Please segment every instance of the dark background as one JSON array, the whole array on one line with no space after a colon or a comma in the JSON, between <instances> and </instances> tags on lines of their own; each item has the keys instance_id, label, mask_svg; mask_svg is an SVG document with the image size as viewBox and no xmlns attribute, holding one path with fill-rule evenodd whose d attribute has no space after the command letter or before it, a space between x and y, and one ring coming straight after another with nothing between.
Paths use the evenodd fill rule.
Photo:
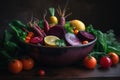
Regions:
<instances>
[{"instance_id":1,"label":"dark background","mask_svg":"<svg viewBox=\"0 0 120 80\"><path fill-rule=\"evenodd\" d=\"M120 24L119 17L119 9L120 5L118 1L120 0L69 0L69 6L68 4L69 11L68 9L67 13L72 12L72 15L67 18L67 20L78 19L82 21L86 24L86 27L88 24L92 24L95 28L100 29L105 32L106 31L110 29L112 29L114 30L116 35L119 37L120 31L119 22ZM57 8L58 5L60 5L62 9L64 7L67 0L1 0L0 3L0 38L2 37L4 29L6 29L8 28L8 24L11 20L16 19L18 19L24 22L25 22L29 21L32 14L33 14L33 16L39 19L42 19L42 16L44 12L44 9L48 9L49 7L53 7ZM57 13L56 14L57 16Z\"/></svg>"}]
</instances>

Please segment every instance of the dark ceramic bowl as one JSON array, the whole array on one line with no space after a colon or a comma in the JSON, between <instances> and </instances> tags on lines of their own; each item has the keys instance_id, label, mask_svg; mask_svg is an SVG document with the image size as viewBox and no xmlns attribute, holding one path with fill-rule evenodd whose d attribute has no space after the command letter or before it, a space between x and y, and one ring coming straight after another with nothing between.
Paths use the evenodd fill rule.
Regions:
<instances>
[{"instance_id":1,"label":"dark ceramic bowl","mask_svg":"<svg viewBox=\"0 0 120 80\"><path fill-rule=\"evenodd\" d=\"M80 46L75 46L59 47L52 47L40 46L29 44L27 44L27 48L29 49L26 49L30 52L27 52L31 54L30 55L36 59L36 60L40 62L40 64L47 65L58 66L69 65L74 63L80 60L88 54L89 54L89 53L93 48L96 42L97 38L95 38L95 39L87 44Z\"/></svg>"}]
</instances>

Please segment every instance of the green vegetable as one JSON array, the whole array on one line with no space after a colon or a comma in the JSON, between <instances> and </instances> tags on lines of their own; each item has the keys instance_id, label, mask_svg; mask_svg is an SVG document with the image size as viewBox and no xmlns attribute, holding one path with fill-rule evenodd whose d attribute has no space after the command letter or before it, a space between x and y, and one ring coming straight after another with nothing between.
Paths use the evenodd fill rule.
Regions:
<instances>
[{"instance_id":1,"label":"green vegetable","mask_svg":"<svg viewBox=\"0 0 120 80\"><path fill-rule=\"evenodd\" d=\"M66 22L64 26L65 30L70 33L73 33L73 27L71 27L70 22Z\"/></svg>"},{"instance_id":2,"label":"green vegetable","mask_svg":"<svg viewBox=\"0 0 120 80\"><path fill-rule=\"evenodd\" d=\"M38 23L38 25L42 30L44 27L44 20L40 20Z\"/></svg>"},{"instance_id":3,"label":"green vegetable","mask_svg":"<svg viewBox=\"0 0 120 80\"><path fill-rule=\"evenodd\" d=\"M58 47L62 47L66 46L65 42L63 41L65 40L59 39L61 40L56 40L56 44Z\"/></svg>"},{"instance_id":4,"label":"green vegetable","mask_svg":"<svg viewBox=\"0 0 120 80\"><path fill-rule=\"evenodd\" d=\"M28 27L20 21L18 20L14 20L10 22L9 25L13 25L13 26L23 29L21 28L26 28L27 30Z\"/></svg>"},{"instance_id":5,"label":"green vegetable","mask_svg":"<svg viewBox=\"0 0 120 80\"><path fill-rule=\"evenodd\" d=\"M102 31L95 29L94 29L92 25L90 25L86 28L86 32L87 31L94 34L97 38L97 41L92 53L90 54L98 52L101 53L105 53L106 54L112 51L112 52L116 52L120 57L120 43L117 41L113 30L110 30L105 33L102 32ZM93 54L97 56L99 54Z\"/></svg>"},{"instance_id":6,"label":"green vegetable","mask_svg":"<svg viewBox=\"0 0 120 80\"><path fill-rule=\"evenodd\" d=\"M49 11L52 16L56 15L55 14L55 9L51 7L50 9L49 7Z\"/></svg>"},{"instance_id":7,"label":"green vegetable","mask_svg":"<svg viewBox=\"0 0 120 80\"><path fill-rule=\"evenodd\" d=\"M0 55L3 54L1 55L5 56L8 60L13 58L11 56L15 55L14 56L14 58L17 54L16 49L19 48L18 44L14 41L13 36L8 30L5 30L4 32L3 41L1 41L1 42L0 46L1 44L0 51Z\"/></svg>"},{"instance_id":8,"label":"green vegetable","mask_svg":"<svg viewBox=\"0 0 120 80\"><path fill-rule=\"evenodd\" d=\"M8 61L11 61L13 58L4 50L0 51L0 52L3 56L7 58Z\"/></svg>"},{"instance_id":9,"label":"green vegetable","mask_svg":"<svg viewBox=\"0 0 120 80\"><path fill-rule=\"evenodd\" d=\"M11 28L16 34L17 35L14 34L17 38L22 40L23 41L24 41L26 36L27 36L27 32L24 32L21 28L16 25L17 26L13 26L15 25L10 23L9 25Z\"/></svg>"}]
</instances>

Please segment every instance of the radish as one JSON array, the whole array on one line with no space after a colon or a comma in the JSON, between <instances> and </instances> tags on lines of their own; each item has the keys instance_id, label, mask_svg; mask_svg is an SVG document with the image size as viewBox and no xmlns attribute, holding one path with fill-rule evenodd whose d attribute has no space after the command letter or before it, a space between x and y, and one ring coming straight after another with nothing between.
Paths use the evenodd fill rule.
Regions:
<instances>
[{"instance_id":1,"label":"radish","mask_svg":"<svg viewBox=\"0 0 120 80\"><path fill-rule=\"evenodd\" d=\"M66 17L67 17L72 14L70 13L66 15L65 16L67 6L69 1L67 1L67 2L63 10L63 12L60 7L59 5L57 11L60 17L59 22L60 25L64 26L66 22Z\"/></svg>"},{"instance_id":2,"label":"radish","mask_svg":"<svg viewBox=\"0 0 120 80\"><path fill-rule=\"evenodd\" d=\"M41 30L39 26L34 22L35 23L29 22L28 24L38 35L39 36L44 37L44 35ZM38 29L38 27L39 27L39 28Z\"/></svg>"},{"instance_id":3,"label":"radish","mask_svg":"<svg viewBox=\"0 0 120 80\"><path fill-rule=\"evenodd\" d=\"M43 43L43 37L39 36L40 37L35 37L31 38L30 43L36 44L39 43Z\"/></svg>"},{"instance_id":4,"label":"radish","mask_svg":"<svg viewBox=\"0 0 120 80\"><path fill-rule=\"evenodd\" d=\"M76 34L70 33L66 33L65 36L65 38L68 44L72 46L76 46L81 45L81 43L79 39L74 35Z\"/></svg>"},{"instance_id":5,"label":"radish","mask_svg":"<svg viewBox=\"0 0 120 80\"><path fill-rule=\"evenodd\" d=\"M47 11L45 11L44 18L44 31L46 34L49 30L50 29L49 24L45 17L46 17L47 13Z\"/></svg>"}]
</instances>

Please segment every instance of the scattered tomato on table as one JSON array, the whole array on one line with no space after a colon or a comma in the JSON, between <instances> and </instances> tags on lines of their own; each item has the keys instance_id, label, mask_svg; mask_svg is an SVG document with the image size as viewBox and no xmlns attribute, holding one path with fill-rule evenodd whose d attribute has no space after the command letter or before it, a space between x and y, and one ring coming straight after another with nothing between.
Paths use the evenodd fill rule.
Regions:
<instances>
[{"instance_id":1,"label":"scattered tomato on table","mask_svg":"<svg viewBox=\"0 0 120 80\"><path fill-rule=\"evenodd\" d=\"M17 59L13 59L10 63L9 61L8 68L8 70L12 73L17 74L21 72L23 68L23 65L21 61Z\"/></svg>"},{"instance_id":2,"label":"scattered tomato on table","mask_svg":"<svg viewBox=\"0 0 120 80\"><path fill-rule=\"evenodd\" d=\"M41 69L38 71L39 76L44 76L45 74L45 70Z\"/></svg>"},{"instance_id":3,"label":"scattered tomato on table","mask_svg":"<svg viewBox=\"0 0 120 80\"><path fill-rule=\"evenodd\" d=\"M34 60L32 58L28 57L24 58L22 58L21 61L23 65L23 69L26 70L31 70L34 66Z\"/></svg>"},{"instance_id":4,"label":"scattered tomato on table","mask_svg":"<svg viewBox=\"0 0 120 80\"><path fill-rule=\"evenodd\" d=\"M101 56L100 63L101 68L102 68L106 69L111 67L112 63L111 59L107 56L103 56L102 58Z\"/></svg>"},{"instance_id":5,"label":"scattered tomato on table","mask_svg":"<svg viewBox=\"0 0 120 80\"><path fill-rule=\"evenodd\" d=\"M108 55L109 55L112 62L112 65L117 65L119 62L119 57L116 53L112 52L109 52Z\"/></svg>"},{"instance_id":6,"label":"scattered tomato on table","mask_svg":"<svg viewBox=\"0 0 120 80\"><path fill-rule=\"evenodd\" d=\"M83 61L84 66L89 69L94 69L96 67L97 63L97 61L95 57L91 56L86 56Z\"/></svg>"}]
</instances>

